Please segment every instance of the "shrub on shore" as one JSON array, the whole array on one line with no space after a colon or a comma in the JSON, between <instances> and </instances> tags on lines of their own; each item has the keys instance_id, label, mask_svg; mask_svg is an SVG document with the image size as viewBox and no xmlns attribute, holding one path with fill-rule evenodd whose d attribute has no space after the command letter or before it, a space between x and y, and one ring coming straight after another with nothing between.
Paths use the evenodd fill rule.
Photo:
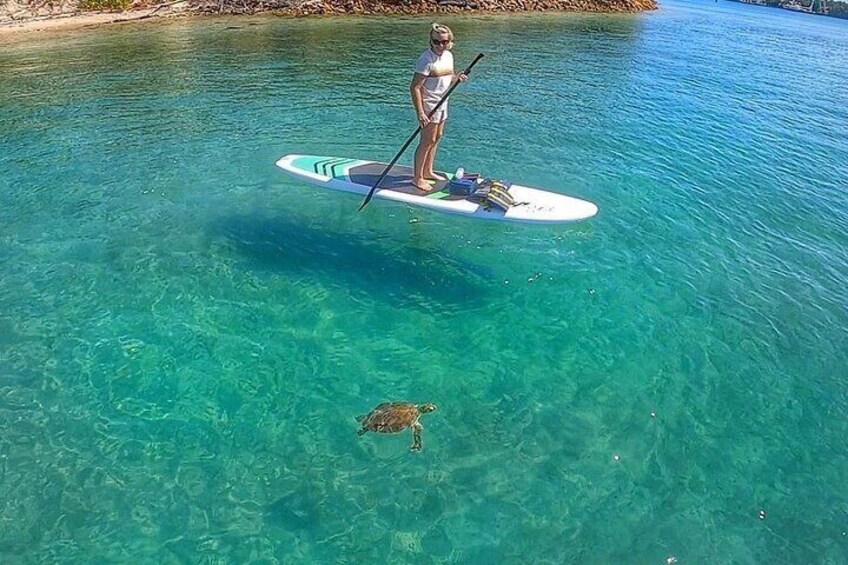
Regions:
<instances>
[{"instance_id":1,"label":"shrub on shore","mask_svg":"<svg viewBox=\"0 0 848 565\"><path fill-rule=\"evenodd\" d=\"M78 7L80 11L96 11L125 10L130 6L132 0L80 0Z\"/></svg>"}]
</instances>

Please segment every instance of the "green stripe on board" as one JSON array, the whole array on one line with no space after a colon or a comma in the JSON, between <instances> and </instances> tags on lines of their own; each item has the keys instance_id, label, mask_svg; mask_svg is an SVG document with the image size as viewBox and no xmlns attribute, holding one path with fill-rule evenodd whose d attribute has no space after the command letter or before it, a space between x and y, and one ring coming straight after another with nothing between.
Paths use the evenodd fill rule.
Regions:
<instances>
[{"instance_id":1,"label":"green stripe on board","mask_svg":"<svg viewBox=\"0 0 848 565\"><path fill-rule=\"evenodd\" d=\"M336 167L343 167L348 166L357 161L352 159L344 159L339 162L332 165L330 171L331 169L331 175L334 179L343 176L343 173L339 173L336 171Z\"/></svg>"},{"instance_id":2,"label":"green stripe on board","mask_svg":"<svg viewBox=\"0 0 848 565\"><path fill-rule=\"evenodd\" d=\"M334 165L345 161L347 159L341 158L334 158L327 161L322 164L323 176L332 176L328 170L328 168Z\"/></svg>"},{"instance_id":3,"label":"green stripe on board","mask_svg":"<svg viewBox=\"0 0 848 565\"><path fill-rule=\"evenodd\" d=\"M317 156L302 156L292 160L292 165L297 168L304 171L313 171L318 173L318 165L329 157Z\"/></svg>"}]
</instances>

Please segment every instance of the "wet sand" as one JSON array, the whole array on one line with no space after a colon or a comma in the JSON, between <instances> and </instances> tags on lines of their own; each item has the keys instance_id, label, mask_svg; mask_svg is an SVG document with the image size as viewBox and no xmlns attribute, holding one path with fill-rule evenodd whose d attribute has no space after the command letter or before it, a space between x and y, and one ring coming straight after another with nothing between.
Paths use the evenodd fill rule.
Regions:
<instances>
[{"instance_id":1,"label":"wet sand","mask_svg":"<svg viewBox=\"0 0 848 565\"><path fill-rule=\"evenodd\" d=\"M154 14L155 8L118 12L98 12L61 16L50 16L43 18L33 19L17 22L8 22L0 23L0 38L7 39L27 37L39 34L101 26L125 22L162 17L168 14L173 16L173 12L160 12L160 14Z\"/></svg>"}]
</instances>

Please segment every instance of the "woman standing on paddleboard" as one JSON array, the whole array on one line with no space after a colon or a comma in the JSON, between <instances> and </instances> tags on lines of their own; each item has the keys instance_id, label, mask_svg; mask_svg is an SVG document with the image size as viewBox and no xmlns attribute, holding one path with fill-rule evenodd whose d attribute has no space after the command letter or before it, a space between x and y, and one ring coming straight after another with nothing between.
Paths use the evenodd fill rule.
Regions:
<instances>
[{"instance_id":1,"label":"woman standing on paddleboard","mask_svg":"<svg viewBox=\"0 0 848 565\"><path fill-rule=\"evenodd\" d=\"M430 30L430 47L418 58L410 88L412 98L421 128L420 140L415 155L413 184L419 189L426 192L433 189L427 180L447 180L435 173L433 168L438 144L443 135L447 115L448 105L446 100L433 116L428 116L455 81L464 82L468 77L463 73L455 74L452 50L454 37L453 32L446 26L434 23Z\"/></svg>"}]
</instances>

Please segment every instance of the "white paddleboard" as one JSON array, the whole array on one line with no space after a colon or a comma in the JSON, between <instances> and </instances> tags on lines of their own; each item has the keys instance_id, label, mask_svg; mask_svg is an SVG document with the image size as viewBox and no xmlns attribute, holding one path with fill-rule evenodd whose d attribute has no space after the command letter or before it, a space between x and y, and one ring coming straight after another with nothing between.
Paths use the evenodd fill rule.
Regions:
<instances>
[{"instance_id":1,"label":"white paddleboard","mask_svg":"<svg viewBox=\"0 0 848 565\"><path fill-rule=\"evenodd\" d=\"M374 194L375 197L453 214L469 216L474 218L529 223L558 223L578 221L593 217L598 211L597 206L590 202L554 192L512 184L509 191L517 204L505 211L493 206L487 207L465 196L452 194L447 189L447 181L436 181L432 191L425 193L412 185L413 172L410 167L394 166ZM275 163L285 171L311 184L335 190L358 194L364 197L383 172L388 164L370 161L324 156L291 154L283 157Z\"/></svg>"}]
</instances>

